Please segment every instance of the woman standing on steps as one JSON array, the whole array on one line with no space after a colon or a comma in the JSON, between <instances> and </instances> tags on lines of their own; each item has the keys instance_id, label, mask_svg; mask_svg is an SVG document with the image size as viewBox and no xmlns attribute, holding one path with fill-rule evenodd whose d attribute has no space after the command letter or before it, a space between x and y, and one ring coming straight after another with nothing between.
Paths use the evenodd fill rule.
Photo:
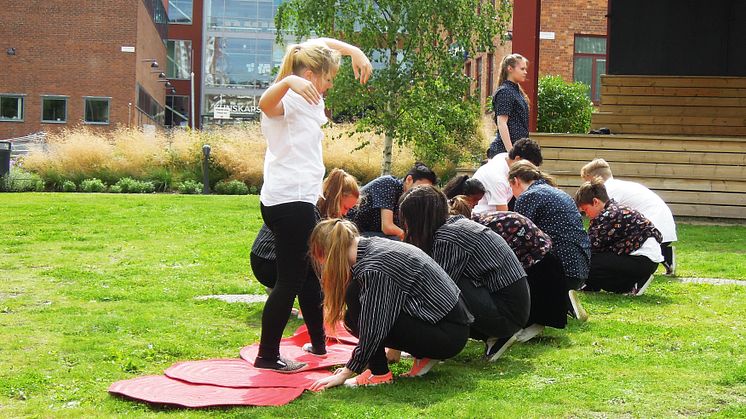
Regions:
<instances>
[{"instance_id":1,"label":"woman standing on steps","mask_svg":"<svg viewBox=\"0 0 746 419\"><path fill-rule=\"evenodd\" d=\"M497 131L496 137L491 144L487 151L487 157L491 158L498 154L510 151L514 142L518 140L529 136L529 98L519 83L526 81L528 61L519 54L511 54L504 57L501 64L498 82L499 86L494 95L492 103Z\"/></svg>"}]
</instances>

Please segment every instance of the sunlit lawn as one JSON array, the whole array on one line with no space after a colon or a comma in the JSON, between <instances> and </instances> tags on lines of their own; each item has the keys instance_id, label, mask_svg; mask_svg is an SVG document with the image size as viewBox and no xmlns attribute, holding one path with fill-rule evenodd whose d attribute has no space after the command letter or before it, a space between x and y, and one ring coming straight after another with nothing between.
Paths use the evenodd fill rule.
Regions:
<instances>
[{"instance_id":1,"label":"sunlit lawn","mask_svg":"<svg viewBox=\"0 0 746 419\"><path fill-rule=\"evenodd\" d=\"M586 324L571 322L567 330L550 330L544 337L513 348L495 364L480 360L482 345L473 341L461 355L438 366L422 379L399 379L392 385L368 389L335 389L319 394L308 393L285 407L191 410L158 408L110 396L105 390L112 382L147 374L160 374L175 361L238 356L239 348L258 340L262 304L230 304L217 301L197 301L193 297L209 294L263 293L263 288L253 279L248 262L249 247L261 223L257 197L156 195L0 194L0 417L212 416L353 417L429 417L670 416L710 415L728 417L746 417L746 287L685 284L659 276L644 297L634 298L605 294L582 296L592 318ZM679 225L678 268L681 276L746 279L746 227ZM406 361L394 366L395 372L407 369ZM287 332L301 324L293 320Z\"/></svg>"}]
</instances>

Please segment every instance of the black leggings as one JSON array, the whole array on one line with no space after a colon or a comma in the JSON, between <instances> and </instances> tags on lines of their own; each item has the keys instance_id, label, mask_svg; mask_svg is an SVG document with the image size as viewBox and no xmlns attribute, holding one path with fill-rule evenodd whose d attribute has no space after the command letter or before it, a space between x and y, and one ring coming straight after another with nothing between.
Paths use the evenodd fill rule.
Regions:
<instances>
[{"instance_id":1,"label":"black leggings","mask_svg":"<svg viewBox=\"0 0 746 419\"><path fill-rule=\"evenodd\" d=\"M271 289L275 287L277 279L277 266L276 261L263 258L256 255L252 252L250 255L251 268L254 275L259 282L266 287Z\"/></svg>"},{"instance_id":2,"label":"black leggings","mask_svg":"<svg viewBox=\"0 0 746 419\"><path fill-rule=\"evenodd\" d=\"M565 328L567 321L567 310L568 289L563 267L559 259L548 252L539 262L526 269L528 283L530 289L531 307L529 319L526 324L527 326L535 323L556 328Z\"/></svg>"},{"instance_id":3,"label":"black leggings","mask_svg":"<svg viewBox=\"0 0 746 419\"><path fill-rule=\"evenodd\" d=\"M591 264L590 273L584 289L590 291L594 291L603 290L615 293L624 293L632 291L635 284L642 286L658 267L658 263L653 262L645 256L619 255L605 251L604 253L594 253L591 258Z\"/></svg>"},{"instance_id":4,"label":"black leggings","mask_svg":"<svg viewBox=\"0 0 746 419\"><path fill-rule=\"evenodd\" d=\"M460 299L455 307L442 319L434 325L403 312L402 311L380 347L377 349L369 361L368 367L374 375L383 375L389 371L385 350L386 347L408 352L416 358L445 359L455 356L463 349L467 342L469 335L469 324L471 317ZM358 282L352 279L346 291L346 298L347 310L345 314L345 325L353 336L359 337L359 324L361 308L359 297L360 290Z\"/></svg>"},{"instance_id":5,"label":"black leggings","mask_svg":"<svg viewBox=\"0 0 746 419\"><path fill-rule=\"evenodd\" d=\"M264 222L275 236L277 275L276 283L265 304L262 319L261 339L258 356L270 360L277 359L279 355L279 344L290 314L295 297L297 296L315 351L325 351L325 336L323 327L322 296L319 282L311 266L308 257L308 239L317 222L313 204L302 202L292 202L271 206L261 205L261 211Z\"/></svg>"},{"instance_id":6,"label":"black leggings","mask_svg":"<svg viewBox=\"0 0 746 419\"><path fill-rule=\"evenodd\" d=\"M530 294L527 281L525 277L493 293L485 287L476 287L469 279L462 279L457 283L462 292L463 298L469 310L475 318L471 328L471 337L480 340L485 340L491 337L501 338L511 336L523 327L529 318L530 310Z\"/></svg>"}]
</instances>

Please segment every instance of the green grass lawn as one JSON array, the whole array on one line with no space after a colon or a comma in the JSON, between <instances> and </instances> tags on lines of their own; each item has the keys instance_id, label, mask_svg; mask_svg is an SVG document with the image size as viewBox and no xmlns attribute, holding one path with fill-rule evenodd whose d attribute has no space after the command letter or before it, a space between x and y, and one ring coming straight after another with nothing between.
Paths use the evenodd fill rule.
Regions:
<instances>
[{"instance_id":1,"label":"green grass lawn","mask_svg":"<svg viewBox=\"0 0 746 419\"><path fill-rule=\"evenodd\" d=\"M0 194L0 417L87 417L164 416L399 417L524 417L691 416L746 417L746 287L685 284L659 276L643 297L633 298L607 294L581 296L592 318L586 324L571 322L567 330L551 330L539 339L510 349L497 363L486 363L479 358L483 345L472 341L463 353L419 379L399 379L392 385L366 389L332 389L320 394L307 393L287 406L276 408L241 408L194 410L157 408L111 396L105 391L112 382L148 374L159 374L176 361L238 356L240 347L258 341L262 304L230 304L217 301L197 301L192 297L209 294L263 293L263 289L252 277L248 258L250 245L261 224L257 197L156 195L50 194ZM678 268L681 276L746 279L746 227L679 225ZM394 366L395 373L409 369L406 361ZM294 319L286 332L301 324Z\"/></svg>"}]
</instances>

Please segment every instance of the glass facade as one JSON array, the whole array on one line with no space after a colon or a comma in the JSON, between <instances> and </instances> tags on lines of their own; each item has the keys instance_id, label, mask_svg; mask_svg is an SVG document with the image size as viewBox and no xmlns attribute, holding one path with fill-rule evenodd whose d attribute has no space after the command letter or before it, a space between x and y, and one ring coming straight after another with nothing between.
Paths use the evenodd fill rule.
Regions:
<instances>
[{"instance_id":1,"label":"glass facade","mask_svg":"<svg viewBox=\"0 0 746 419\"><path fill-rule=\"evenodd\" d=\"M167 40L167 69L166 74L169 79L189 79L192 66L191 62L192 52L192 42L188 40Z\"/></svg>"},{"instance_id":2,"label":"glass facade","mask_svg":"<svg viewBox=\"0 0 746 419\"><path fill-rule=\"evenodd\" d=\"M600 89L601 75L606 73L606 36L575 35L573 77L574 81L586 84L590 87L589 92L591 100L595 103L600 103Z\"/></svg>"},{"instance_id":3,"label":"glass facade","mask_svg":"<svg viewBox=\"0 0 746 419\"><path fill-rule=\"evenodd\" d=\"M67 97L51 96L46 96L42 98L42 122L49 123L65 123L67 119Z\"/></svg>"},{"instance_id":4,"label":"glass facade","mask_svg":"<svg viewBox=\"0 0 746 419\"><path fill-rule=\"evenodd\" d=\"M152 121L158 125L164 125L164 107L160 104L138 84L138 94L136 106L142 112L149 117Z\"/></svg>"},{"instance_id":5,"label":"glass facade","mask_svg":"<svg viewBox=\"0 0 746 419\"><path fill-rule=\"evenodd\" d=\"M23 121L24 99L23 95L0 95L0 121Z\"/></svg>"},{"instance_id":6,"label":"glass facade","mask_svg":"<svg viewBox=\"0 0 746 419\"><path fill-rule=\"evenodd\" d=\"M84 97L84 122L91 124L109 124L109 110L110 98L90 97Z\"/></svg>"},{"instance_id":7,"label":"glass facade","mask_svg":"<svg viewBox=\"0 0 746 419\"><path fill-rule=\"evenodd\" d=\"M185 127L188 125L189 117L189 96L168 95L166 96L165 119L165 126L170 127Z\"/></svg>"},{"instance_id":8,"label":"glass facade","mask_svg":"<svg viewBox=\"0 0 746 419\"><path fill-rule=\"evenodd\" d=\"M192 24L193 14L193 0L169 0L168 5L168 23L173 24Z\"/></svg>"},{"instance_id":9,"label":"glass facade","mask_svg":"<svg viewBox=\"0 0 746 419\"><path fill-rule=\"evenodd\" d=\"M222 99L221 104L231 107L231 120L221 120L219 124L228 124L240 121L258 118L259 113L256 103L263 92L272 82L284 55L285 46L275 44L274 16L282 0L205 0L204 38L202 80L201 120L204 125L215 123L212 118L215 104Z\"/></svg>"}]
</instances>

